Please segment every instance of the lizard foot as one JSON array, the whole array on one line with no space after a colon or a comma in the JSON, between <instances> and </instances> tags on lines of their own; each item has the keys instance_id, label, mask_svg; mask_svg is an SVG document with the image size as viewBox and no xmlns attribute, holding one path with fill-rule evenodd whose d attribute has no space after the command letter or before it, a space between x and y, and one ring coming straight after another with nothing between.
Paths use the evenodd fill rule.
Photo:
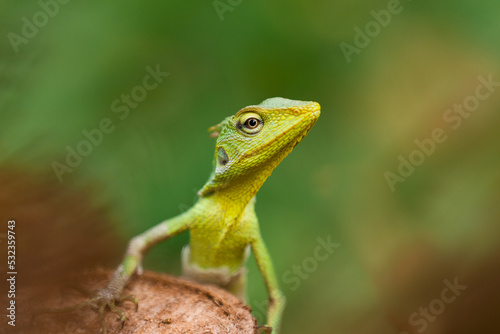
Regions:
<instances>
[{"instance_id":1,"label":"lizard foot","mask_svg":"<svg viewBox=\"0 0 500 334\"><path fill-rule=\"evenodd\" d=\"M133 295L121 296L117 297L110 291L108 289L98 290L96 294L80 287L77 288L73 287L80 292L88 296L93 295L90 299L72 306L56 308L49 308L38 311L35 315L36 316L43 313L61 313L74 312L86 308L90 308L94 310L98 313L99 318L104 334L107 334L107 328L104 316L106 309L109 308L111 312L116 314L120 317L121 323L121 328L123 328L126 320L127 320L125 313L117 307L117 304L127 301L132 301L135 305L135 311L137 312L139 304L137 298Z\"/></svg>"},{"instance_id":2,"label":"lizard foot","mask_svg":"<svg viewBox=\"0 0 500 334\"><path fill-rule=\"evenodd\" d=\"M260 326L259 326L254 327L258 330L262 331L266 334L271 334L272 332L272 327L266 326L262 326L262 325Z\"/></svg>"}]
</instances>

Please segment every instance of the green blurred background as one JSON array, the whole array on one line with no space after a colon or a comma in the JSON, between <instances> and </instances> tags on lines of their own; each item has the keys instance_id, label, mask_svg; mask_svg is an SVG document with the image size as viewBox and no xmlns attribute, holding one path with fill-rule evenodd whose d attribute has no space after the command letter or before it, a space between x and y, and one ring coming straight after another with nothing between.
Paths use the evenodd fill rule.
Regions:
<instances>
[{"instance_id":1,"label":"green blurred background","mask_svg":"<svg viewBox=\"0 0 500 334\"><path fill-rule=\"evenodd\" d=\"M288 303L283 321L282 333L499 333L500 279L500 204L500 91L491 93L456 129L442 118L449 109L475 94L479 76L500 81L500 1L447 0L443 1L401 1L400 13L392 15L390 23L347 60L340 46L344 42L355 46L356 26L362 30L375 17L369 12L387 9L389 1L242 1L219 14L211 2L74 1L62 5L32 37L13 47L12 32L22 37L23 16L30 20L43 8L37 1L5 1L0 4L1 33L0 48L0 168L36 176L36 181L66 189L92 189L91 202L97 207L106 206L114 237L121 245L109 263L118 263L127 240L160 221L178 214L191 205L211 170L214 143L206 129L245 106L276 96L320 102L323 114L306 139L285 160L259 192L257 206L262 232L272 255ZM111 119L115 127L71 173L65 173L60 183L51 167L54 161L64 163L67 145L74 148L85 138L81 131L95 129L103 118ZM407 159L417 147L414 141L428 139L435 128L442 128L448 137L410 175L390 189L385 172L398 173L399 155ZM170 75L121 121L112 110L111 103L142 83L147 68L158 66ZM153 249L145 262L146 269L180 274L179 252L188 239L187 233ZM425 326L409 322L409 317L439 297L447 281L456 279L468 288ZM266 293L253 259L249 260L249 301L261 322ZM328 239L341 245L325 260L310 268L319 239ZM292 273L296 267L314 269L301 275ZM299 285L290 283L285 277L299 277ZM75 229L86 222L68 222Z\"/></svg>"}]
</instances>

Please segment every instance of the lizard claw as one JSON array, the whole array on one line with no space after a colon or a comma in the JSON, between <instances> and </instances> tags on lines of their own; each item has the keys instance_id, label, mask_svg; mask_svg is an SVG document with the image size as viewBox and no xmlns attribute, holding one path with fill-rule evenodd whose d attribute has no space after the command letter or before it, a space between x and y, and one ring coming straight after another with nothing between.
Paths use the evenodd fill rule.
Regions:
<instances>
[{"instance_id":1,"label":"lizard claw","mask_svg":"<svg viewBox=\"0 0 500 334\"><path fill-rule=\"evenodd\" d=\"M126 301L130 301L134 303L135 305L135 311L137 312L139 307L139 303L137 297L136 299L135 295L129 295L127 296L123 296L118 300L121 302Z\"/></svg>"},{"instance_id":2,"label":"lizard claw","mask_svg":"<svg viewBox=\"0 0 500 334\"><path fill-rule=\"evenodd\" d=\"M271 334L272 332L272 327L268 326L264 326L262 325L260 326L259 326L254 327L258 330L262 331L266 334Z\"/></svg>"}]
</instances>

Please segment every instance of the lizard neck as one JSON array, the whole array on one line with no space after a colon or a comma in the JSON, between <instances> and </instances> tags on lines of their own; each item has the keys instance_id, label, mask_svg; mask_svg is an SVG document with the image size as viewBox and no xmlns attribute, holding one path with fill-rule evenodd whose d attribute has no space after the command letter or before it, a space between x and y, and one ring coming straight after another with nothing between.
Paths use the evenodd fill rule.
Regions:
<instances>
[{"instance_id":1,"label":"lizard neck","mask_svg":"<svg viewBox=\"0 0 500 334\"><path fill-rule=\"evenodd\" d=\"M265 163L240 175L236 174L229 174L224 181L216 181L214 174L198 193L202 197L208 198L211 197L222 204L226 204L240 207L242 211L253 197L254 198L260 188L276 167L288 154L293 148L293 144L284 147Z\"/></svg>"},{"instance_id":2,"label":"lizard neck","mask_svg":"<svg viewBox=\"0 0 500 334\"><path fill-rule=\"evenodd\" d=\"M214 191L204 195L201 197L213 201L214 206L225 211L227 215L235 216L239 216L256 195L262 185L272 172L274 166L270 166L267 168L263 168L253 173L249 173L244 176L236 177L231 180L230 184L225 187L221 187Z\"/></svg>"},{"instance_id":3,"label":"lizard neck","mask_svg":"<svg viewBox=\"0 0 500 334\"><path fill-rule=\"evenodd\" d=\"M255 202L254 198L262 185L271 174L273 168L266 169L262 169L257 173L250 173L242 177L237 177L232 179L229 185L225 187L221 187L211 192L201 195L199 200L205 203L211 203L206 207L212 210L216 210L222 213L226 219L230 219L239 217L247 207Z\"/></svg>"},{"instance_id":4,"label":"lizard neck","mask_svg":"<svg viewBox=\"0 0 500 334\"><path fill-rule=\"evenodd\" d=\"M195 214L206 219L214 219L224 224L238 219L249 207L254 208L255 196L247 200L247 198L234 198L235 194L230 194L226 192L217 192L210 195L200 197L197 203L191 208L198 213Z\"/></svg>"}]
</instances>

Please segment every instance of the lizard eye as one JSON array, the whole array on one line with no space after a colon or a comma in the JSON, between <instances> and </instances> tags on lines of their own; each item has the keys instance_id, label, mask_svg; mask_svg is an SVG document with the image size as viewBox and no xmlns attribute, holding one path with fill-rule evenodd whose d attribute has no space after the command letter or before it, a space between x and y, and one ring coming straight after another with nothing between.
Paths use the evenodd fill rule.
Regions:
<instances>
[{"instance_id":1,"label":"lizard eye","mask_svg":"<svg viewBox=\"0 0 500 334\"><path fill-rule=\"evenodd\" d=\"M238 122L238 129L244 133L245 134L252 134L250 135L256 134L262 130L264 123L261 117L256 113L251 113L251 112L245 114L241 116Z\"/></svg>"}]
</instances>

